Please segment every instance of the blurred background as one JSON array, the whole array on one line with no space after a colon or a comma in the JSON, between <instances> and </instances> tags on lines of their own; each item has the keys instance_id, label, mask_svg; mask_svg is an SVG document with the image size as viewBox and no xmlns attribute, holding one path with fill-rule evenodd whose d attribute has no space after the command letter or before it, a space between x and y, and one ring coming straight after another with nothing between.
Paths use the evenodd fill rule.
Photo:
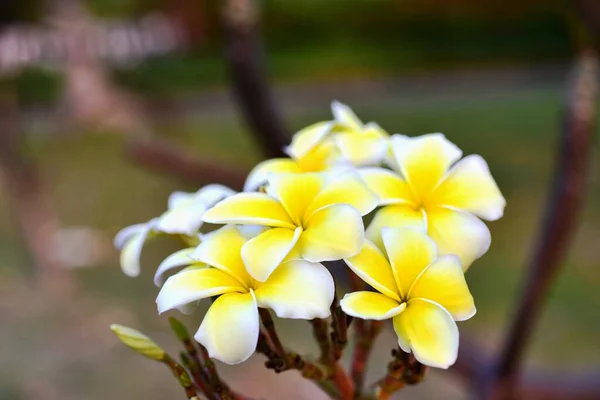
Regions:
<instances>
[{"instance_id":1,"label":"blurred background","mask_svg":"<svg viewBox=\"0 0 600 400\"><path fill-rule=\"evenodd\" d=\"M159 261L178 247L174 241L156 240L143 252L143 274L135 280L122 275L111 239L122 228L160 214L166 207L167 194L175 190L194 191L221 171L227 177L238 171L247 171L265 156L232 91L232 53L247 48L263 68L289 135L309 123L332 118L328 107L334 98L350 105L364 121L376 121L389 132L411 135L442 131L467 154L478 153L486 159L508 203L503 220L489 224L493 239L492 249L469 270L467 278L479 309L475 318L460 324L461 331L491 351L498 348L515 309L519 290L552 177L570 70L582 47L581 21L570 1L527 0L408 0L250 1L172 0L1 0L0 13L0 399L176 399L185 397L168 370L138 356L119 344L107 327L113 322L139 328L168 349L177 349L165 318L156 316L152 276ZM581 374L600 369L600 245L600 177L594 161L585 204L580 214L575 239L549 297L527 353L527 369ZM269 399L319 398L317 391L292 372L278 376L262 367L263 358L256 356L238 368L222 368L232 385L247 394ZM403 392L405 398L466 399L466 385L450 372L433 371L423 384ZM300 351L316 352L307 323L281 323L282 336ZM379 339L373 355L370 382L382 375L395 339L389 328ZM227 23L240 27L237 45L223 33ZM195 330L203 313L184 318ZM600 155L596 144L592 156Z\"/></svg>"}]
</instances>

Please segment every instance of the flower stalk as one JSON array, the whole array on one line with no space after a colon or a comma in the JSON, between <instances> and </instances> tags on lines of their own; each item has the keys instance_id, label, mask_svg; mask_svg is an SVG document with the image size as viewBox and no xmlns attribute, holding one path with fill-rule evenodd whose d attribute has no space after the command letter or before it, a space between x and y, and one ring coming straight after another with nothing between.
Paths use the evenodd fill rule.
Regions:
<instances>
[{"instance_id":1,"label":"flower stalk","mask_svg":"<svg viewBox=\"0 0 600 400\"><path fill-rule=\"evenodd\" d=\"M313 334L318 344L320 351L320 357L319 359L322 363L327 364L329 363L331 351L331 344L329 332L328 327L328 323L326 320L317 318L310 321L313 330Z\"/></svg>"},{"instance_id":2,"label":"flower stalk","mask_svg":"<svg viewBox=\"0 0 600 400\"><path fill-rule=\"evenodd\" d=\"M195 345L191 338L187 329L180 321L173 317L169 317L170 326L177 337L183 344L185 351L180 353L180 357L184 365L190 372L195 384L199 387L206 396L208 400L216 400L223 397L223 392L227 396L229 390L221 381L214 366L214 363L210 360L206 351L201 345ZM198 350L198 346L200 348L201 356Z\"/></svg>"},{"instance_id":3,"label":"flower stalk","mask_svg":"<svg viewBox=\"0 0 600 400\"><path fill-rule=\"evenodd\" d=\"M388 365L388 370L387 374L380 382L376 392L376 396L377 400L389 400L393 394L407 385L414 385L419 383L423 380L427 367L416 360L412 353L406 353L398 348L392 351L393 360Z\"/></svg>"},{"instance_id":4,"label":"flower stalk","mask_svg":"<svg viewBox=\"0 0 600 400\"><path fill-rule=\"evenodd\" d=\"M364 386L364 381L368 360L376 338L381 331L383 326L383 322L374 320L372 321L368 321L357 319L356 322L360 322L360 324L355 325L357 333L351 370L352 379L355 384L357 393L361 393Z\"/></svg>"},{"instance_id":5,"label":"flower stalk","mask_svg":"<svg viewBox=\"0 0 600 400\"><path fill-rule=\"evenodd\" d=\"M347 331L348 329L347 316L341 309L337 296L335 296L331 307L332 327L331 340L332 346L331 350L332 354L332 359L335 363L340 359L343 351L347 344L347 338L348 340Z\"/></svg>"}]
</instances>

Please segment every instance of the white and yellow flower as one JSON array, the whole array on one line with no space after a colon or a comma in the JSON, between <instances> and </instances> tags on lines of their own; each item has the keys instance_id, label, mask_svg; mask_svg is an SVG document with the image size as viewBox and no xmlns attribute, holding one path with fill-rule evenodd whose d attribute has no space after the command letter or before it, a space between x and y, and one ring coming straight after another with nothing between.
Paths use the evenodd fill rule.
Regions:
<instances>
[{"instance_id":1,"label":"white and yellow flower","mask_svg":"<svg viewBox=\"0 0 600 400\"><path fill-rule=\"evenodd\" d=\"M406 226L426 227L428 233L436 242L441 254L455 254L460 257L463 267L468 268L474 260L482 256L489 248L491 241L490 233L487 227L479 218L491 221L499 219L503 214L505 200L491 175L486 162L478 155L469 155L458 162L462 155L461 150L445 138L442 134L437 133L411 138L400 135L394 135L391 140L395 167L394 171L378 168L364 168L359 172L371 189L380 196L380 205L384 206L376 215L366 231L367 238L381 246L381 231L383 227Z\"/></svg>"},{"instance_id":2,"label":"white and yellow flower","mask_svg":"<svg viewBox=\"0 0 600 400\"><path fill-rule=\"evenodd\" d=\"M290 145L286 149L287 153L294 159L300 159L316 148L334 143L343 159L350 161L354 166L378 165L386 156L389 146L388 142L389 136L380 126L372 122L364 124L347 105L334 101L331 106L334 120L315 124L304 129L295 134Z\"/></svg>"},{"instance_id":3,"label":"white and yellow flower","mask_svg":"<svg viewBox=\"0 0 600 400\"><path fill-rule=\"evenodd\" d=\"M342 310L349 315L364 319L381 320L392 319L399 345L406 352L413 352L416 359L423 364L440 368L447 368L456 361L459 341L459 333L455 321L467 320L476 313L473 299L467 286L459 259L452 255L438 256L437 247L434 241L423 232L413 228L383 228L382 233L383 242L387 256L372 242L367 241L359 254L346 260L347 264L357 275L374 288L377 292L364 291L347 294L341 301Z\"/></svg>"},{"instance_id":4,"label":"white and yellow flower","mask_svg":"<svg viewBox=\"0 0 600 400\"><path fill-rule=\"evenodd\" d=\"M206 210L225 197L235 194L235 192L226 186L214 184L208 185L193 193L175 192L170 195L168 201L168 209L160 216L145 223L137 224L122 229L116 236L114 240L115 247L121 250L120 261L121 268L126 275L134 277L140 274L140 259L142 250L146 241L158 235L179 235L190 244L198 244L198 233L203 223L202 217ZM155 277L155 282L160 278Z\"/></svg>"},{"instance_id":5,"label":"white and yellow flower","mask_svg":"<svg viewBox=\"0 0 600 400\"><path fill-rule=\"evenodd\" d=\"M249 358L255 350L260 328L258 307L272 309L279 317L297 319L327 318L330 314L330 308L334 295L334 282L328 270L320 264L301 260L290 261L283 264L264 282L258 282L249 275L241 256L242 248L248 241L235 226L226 226L207 235L191 256L204 265L189 267L168 278L157 297L157 305L160 313L209 297L219 296L210 307L198 331L195 335L195 339L207 348L210 356L226 363L233 364L242 362Z\"/></svg>"},{"instance_id":6,"label":"white and yellow flower","mask_svg":"<svg viewBox=\"0 0 600 400\"><path fill-rule=\"evenodd\" d=\"M334 143L328 142L313 148L298 158L277 158L266 160L255 166L246 179L244 186L244 192L255 191L260 187L265 184L270 175L280 173L290 173L294 174L312 172L336 171L350 168L353 166L343 159ZM304 129L313 130L312 126ZM330 123L321 123L327 126ZM318 127L314 129L324 129Z\"/></svg>"},{"instance_id":7,"label":"white and yellow flower","mask_svg":"<svg viewBox=\"0 0 600 400\"><path fill-rule=\"evenodd\" d=\"M271 228L245 243L242 249L242 257L251 276L260 281L265 281L283 260L302 259L312 262L330 261L349 257L358 253L364 241L364 227L361 217L374 209L378 201L377 196L369 190L357 173L353 171L346 171L329 180L324 174L275 174L268 179L268 193L241 193L224 199L204 214L203 221L211 223L267 226Z\"/></svg>"}]
</instances>

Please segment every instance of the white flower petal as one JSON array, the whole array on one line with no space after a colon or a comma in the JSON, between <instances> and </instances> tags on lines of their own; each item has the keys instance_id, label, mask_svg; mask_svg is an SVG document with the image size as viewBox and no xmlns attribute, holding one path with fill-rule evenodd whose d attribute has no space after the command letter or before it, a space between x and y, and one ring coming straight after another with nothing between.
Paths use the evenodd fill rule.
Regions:
<instances>
[{"instance_id":1,"label":"white flower petal","mask_svg":"<svg viewBox=\"0 0 600 400\"><path fill-rule=\"evenodd\" d=\"M163 275L168 271L174 268L187 266L197 262L190 257L193 252L196 249L192 247L177 251L165 258L158 267L154 277L154 284L159 287L161 286L164 280Z\"/></svg>"},{"instance_id":2,"label":"white flower petal","mask_svg":"<svg viewBox=\"0 0 600 400\"><path fill-rule=\"evenodd\" d=\"M291 158L298 159L302 158L323 140L330 132L335 123L330 122L318 122L307 127L299 131L293 136L291 144L284 150Z\"/></svg>"},{"instance_id":3,"label":"white flower petal","mask_svg":"<svg viewBox=\"0 0 600 400\"><path fill-rule=\"evenodd\" d=\"M156 227L156 229L162 232L170 234L181 234L189 236L192 236L198 232L203 223L202 217L207 209L207 206L203 204L193 202L193 203L178 206L165 212L158 220Z\"/></svg>"},{"instance_id":4,"label":"white flower petal","mask_svg":"<svg viewBox=\"0 0 600 400\"><path fill-rule=\"evenodd\" d=\"M259 329L259 319L258 310L254 294L251 290L250 293L235 293L225 294L216 299L209 309L199 329L195 335L195 339L205 347L211 357L228 364L238 364L248 359L255 351L258 339Z\"/></svg>"},{"instance_id":5,"label":"white flower petal","mask_svg":"<svg viewBox=\"0 0 600 400\"><path fill-rule=\"evenodd\" d=\"M148 223L141 223L139 224L135 224L124 228L117 233L114 239L114 245L118 250L122 249L126 242L134 236L137 235L145 230Z\"/></svg>"},{"instance_id":6,"label":"white flower petal","mask_svg":"<svg viewBox=\"0 0 600 400\"><path fill-rule=\"evenodd\" d=\"M266 282L258 284L255 293L259 307L272 308L278 317L282 318L301 319L326 318L330 315L330 307L334 298L335 287L333 279L329 271L322 264L299 260L283 263L274 271Z\"/></svg>"},{"instance_id":7,"label":"white flower petal","mask_svg":"<svg viewBox=\"0 0 600 400\"><path fill-rule=\"evenodd\" d=\"M132 236L127 240L122 248L120 256L120 263L122 270L127 276L134 277L138 276L141 270L140 263L141 254L145 241L148 239L153 228L151 223L145 225L143 230Z\"/></svg>"},{"instance_id":8,"label":"white flower petal","mask_svg":"<svg viewBox=\"0 0 600 400\"><path fill-rule=\"evenodd\" d=\"M240 285L239 281L222 271L215 268L191 268L182 271L168 278L162 287L157 297L156 301L159 313L167 311L195 301L225 293L234 292L246 292L247 290Z\"/></svg>"},{"instance_id":9,"label":"white flower petal","mask_svg":"<svg viewBox=\"0 0 600 400\"><path fill-rule=\"evenodd\" d=\"M338 101L333 101L331 105L331 110L335 120L353 130L361 131L363 124L362 122L355 114L350 107Z\"/></svg>"},{"instance_id":10,"label":"white flower petal","mask_svg":"<svg viewBox=\"0 0 600 400\"><path fill-rule=\"evenodd\" d=\"M289 173L299 173L301 172L295 160L284 158L277 158L263 161L254 167L248 176L243 187L245 192L250 192L258 190L261 186L265 184L270 174Z\"/></svg>"}]
</instances>

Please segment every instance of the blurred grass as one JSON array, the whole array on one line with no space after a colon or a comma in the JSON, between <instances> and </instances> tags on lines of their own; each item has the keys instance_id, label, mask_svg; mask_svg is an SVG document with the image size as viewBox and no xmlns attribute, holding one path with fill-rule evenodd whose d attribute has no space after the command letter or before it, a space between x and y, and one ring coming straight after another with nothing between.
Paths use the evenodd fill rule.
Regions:
<instances>
[{"instance_id":1,"label":"blurred grass","mask_svg":"<svg viewBox=\"0 0 600 400\"><path fill-rule=\"evenodd\" d=\"M364 120L376 120L388 131L414 135L441 130L467 153L478 153L485 157L507 200L505 218L490 224L493 242L490 252L474 264L467 276L478 307L478 314L471 320L461 324L461 329L491 348L496 348L513 309L526 258L536 231L549 182L559 123L561 91L552 88L515 91L498 97L480 92L451 101L422 100L411 104L362 99L354 108ZM124 226L149 219L163 210L169 193L175 189L194 190L194 186L173 176L159 175L131 163L123 157L121 136L95 134L76 136L60 136L49 140L39 136L31 137L31 144L53 191L53 196L65 224L96 226L111 236ZM600 306L600 272L598 265L600 250L595 243L600 225L600 186L597 169L593 169L588 201L582 216L576 242L552 291L531 347L529 364L566 371L599 364L595 341L600 334L600 321L594 311ZM91 305L85 305L83 321L111 307L130 313L123 318L150 332L166 343L174 343L166 331L166 322L155 315L154 300L156 290L151 283L151 275L159 260L175 248L172 242L158 241L143 254L144 273L137 279L124 278L117 266L117 255L103 268L73 272ZM133 397L164 398L158 393L179 393L166 371L150 366L119 347L78 367L69 362L50 375L76 395L84 392L89 399ZM236 117L190 117L160 124L159 133L168 134L201 155L208 154L242 165L250 165L260 159L248 133ZM60 333L61 310L45 310L51 313L40 328L39 316L10 317L11 328L4 339L12 344L7 356L8 362L0 364L0 376L9 376L8 382L24 382L29 372L21 357L51 357L38 337L51 328ZM0 235L4 262L11 267L0 272L4 282L22 279L22 267L26 263L9 222L6 198L0 195ZM133 365L141 367L168 387L155 393L133 376L123 379L124 367ZM328 109L311 109L291 115L292 126L297 129L312 121L329 118ZM306 346L296 323L283 324L282 330L301 346ZM413 393L420 399L436 384L427 382ZM376 354L378 359L386 359L388 348L379 347ZM35 353L24 350L32 346L21 337L34 342ZM201 314L186 319L197 325ZM99 384L103 380L113 382L114 388Z\"/></svg>"}]
</instances>

